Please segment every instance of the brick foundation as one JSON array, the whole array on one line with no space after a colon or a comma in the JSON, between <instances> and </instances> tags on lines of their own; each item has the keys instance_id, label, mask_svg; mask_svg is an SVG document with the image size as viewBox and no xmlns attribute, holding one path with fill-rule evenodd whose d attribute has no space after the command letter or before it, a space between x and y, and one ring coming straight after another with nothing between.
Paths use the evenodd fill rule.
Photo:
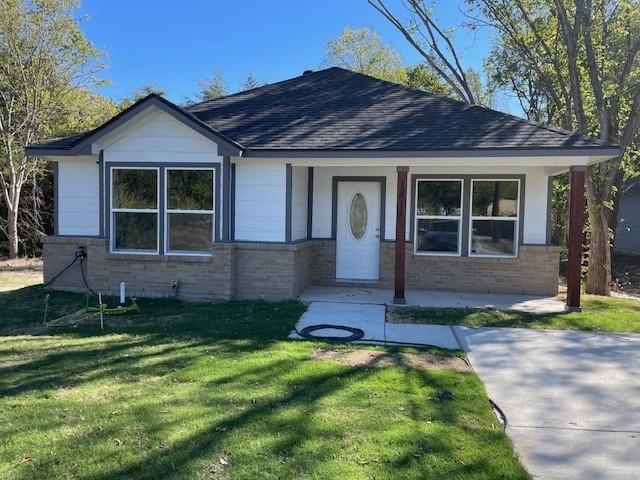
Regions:
<instances>
[{"instance_id":1,"label":"brick foundation","mask_svg":"<svg viewBox=\"0 0 640 480\"><path fill-rule=\"evenodd\" d=\"M413 243L406 243L406 288L410 289L522 294L543 295L556 295L558 287L559 248L554 246L536 245L524 245L519 248L519 258L491 258L432 256L413 255ZM344 285L344 282L335 282L335 242L328 240L315 241L315 253L312 283L320 285ZM394 288L394 256L395 242L382 242L380 246L380 279L376 286L383 288Z\"/></svg>"},{"instance_id":2,"label":"brick foundation","mask_svg":"<svg viewBox=\"0 0 640 480\"><path fill-rule=\"evenodd\" d=\"M164 256L129 254L109 254L106 239L102 238L50 236L43 239L44 275L45 283L73 260L77 247L82 246L87 249L86 272L87 280L92 289L107 294L118 295L120 282L126 282L129 295L143 297L174 295L171 286L173 280L179 281L179 295L186 298L253 298L276 299L295 297L309 285L313 244L309 242L289 245L276 244L218 243L211 246L212 256ZM81 276L79 261L56 280L50 288L72 291L86 291Z\"/></svg>"},{"instance_id":3,"label":"brick foundation","mask_svg":"<svg viewBox=\"0 0 640 480\"><path fill-rule=\"evenodd\" d=\"M120 281L126 282L129 294L137 296L172 296L171 281L179 281L179 295L188 298L254 298L275 299L296 297L310 284L335 285L335 240L317 240L292 244L244 243L217 243L211 246L212 256L164 256L113 254L108 253L107 240L102 238L52 236L44 239L43 246L45 283L73 259L77 246L83 246L87 248L86 272L87 280L93 289L108 294L118 294ZM526 245L520 247L519 259L419 256L413 254L413 245L407 242L406 269L406 288L412 289L551 295L557 294L559 257L559 248L550 246ZM375 286L393 288L394 242L382 242L380 248L380 280ZM52 288L74 291L85 291L78 263L53 283Z\"/></svg>"}]
</instances>

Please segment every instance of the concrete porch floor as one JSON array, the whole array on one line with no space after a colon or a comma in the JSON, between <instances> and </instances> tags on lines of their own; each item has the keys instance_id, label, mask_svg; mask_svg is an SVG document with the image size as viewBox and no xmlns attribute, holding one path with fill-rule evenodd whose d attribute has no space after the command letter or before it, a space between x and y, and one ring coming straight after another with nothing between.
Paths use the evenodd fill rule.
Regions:
<instances>
[{"instance_id":1,"label":"concrete porch floor","mask_svg":"<svg viewBox=\"0 0 640 480\"><path fill-rule=\"evenodd\" d=\"M507 310L543 314L559 313L566 311L565 302L555 297L550 297L527 295L518 295L437 291L406 290L406 306L413 307L438 308L465 308ZM393 305L393 290L378 288L330 286L310 286L297 298L305 302L327 302L360 304Z\"/></svg>"}]
</instances>

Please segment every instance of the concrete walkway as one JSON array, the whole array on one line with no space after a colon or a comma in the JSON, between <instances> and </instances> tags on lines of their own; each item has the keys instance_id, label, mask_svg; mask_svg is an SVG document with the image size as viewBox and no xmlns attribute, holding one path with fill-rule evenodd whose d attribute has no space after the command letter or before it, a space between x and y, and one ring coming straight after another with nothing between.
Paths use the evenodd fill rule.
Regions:
<instances>
[{"instance_id":1,"label":"concrete walkway","mask_svg":"<svg viewBox=\"0 0 640 480\"><path fill-rule=\"evenodd\" d=\"M547 480L598 479L616 480L640 478L640 335L624 334L595 334L579 332L496 328L455 328L474 368L486 386L490 396L504 411L508 420L507 434L512 438L525 466L534 477Z\"/></svg>"},{"instance_id":2,"label":"concrete walkway","mask_svg":"<svg viewBox=\"0 0 640 480\"><path fill-rule=\"evenodd\" d=\"M386 309L385 305L329 302L311 302L309 306L296 325L297 332L308 326L327 324L354 327L364 331L364 339L358 343L381 344L397 344L430 345L451 349L458 349L459 345L450 327L441 325L426 325L392 324L385 322ZM332 329L315 330L314 335L335 337L350 336L349 332ZM289 338L301 338L295 331L290 333Z\"/></svg>"},{"instance_id":3,"label":"concrete walkway","mask_svg":"<svg viewBox=\"0 0 640 480\"><path fill-rule=\"evenodd\" d=\"M406 294L407 306L434 308L465 308L511 310L543 314L563 312L565 308L565 303L555 297L549 297L526 295L515 295L437 291L407 290ZM311 286L298 297L301 301L314 302L312 301L369 304L393 304L393 290L377 288Z\"/></svg>"}]
</instances>

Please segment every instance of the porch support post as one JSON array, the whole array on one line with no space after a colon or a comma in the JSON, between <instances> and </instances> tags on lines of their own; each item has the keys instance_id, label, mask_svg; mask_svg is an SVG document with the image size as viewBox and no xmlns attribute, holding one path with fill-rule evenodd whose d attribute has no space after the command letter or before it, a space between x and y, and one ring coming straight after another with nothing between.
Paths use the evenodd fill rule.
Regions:
<instances>
[{"instance_id":1,"label":"porch support post","mask_svg":"<svg viewBox=\"0 0 640 480\"><path fill-rule=\"evenodd\" d=\"M405 256L406 208L407 186L407 179L409 167L397 167L397 181L396 218L395 247L395 255L394 282L395 286L394 297L394 303L398 304L402 304L406 303L405 294Z\"/></svg>"},{"instance_id":2,"label":"porch support post","mask_svg":"<svg viewBox=\"0 0 640 480\"><path fill-rule=\"evenodd\" d=\"M581 281L581 267L583 238L584 210L585 176L586 167L572 167L570 171L569 227L568 238L567 292L567 297L566 302L569 309L580 309Z\"/></svg>"}]
</instances>

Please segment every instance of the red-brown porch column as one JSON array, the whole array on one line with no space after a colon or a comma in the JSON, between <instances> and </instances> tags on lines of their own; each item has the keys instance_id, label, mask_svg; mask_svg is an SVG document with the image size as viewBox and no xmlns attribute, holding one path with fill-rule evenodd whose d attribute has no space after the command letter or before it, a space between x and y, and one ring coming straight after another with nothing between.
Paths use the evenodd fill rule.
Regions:
<instances>
[{"instance_id":1,"label":"red-brown porch column","mask_svg":"<svg viewBox=\"0 0 640 480\"><path fill-rule=\"evenodd\" d=\"M409 167L397 167L397 178L396 221L395 244L395 257L394 280L395 287L394 298L394 303L402 304L406 303L405 294L405 247L406 215L407 179Z\"/></svg>"},{"instance_id":2,"label":"red-brown porch column","mask_svg":"<svg viewBox=\"0 0 640 480\"><path fill-rule=\"evenodd\" d=\"M586 167L572 167L570 171L569 225L568 240L567 295L567 306L574 309L580 308L581 281L581 268L583 237L584 211L585 175Z\"/></svg>"}]
</instances>

